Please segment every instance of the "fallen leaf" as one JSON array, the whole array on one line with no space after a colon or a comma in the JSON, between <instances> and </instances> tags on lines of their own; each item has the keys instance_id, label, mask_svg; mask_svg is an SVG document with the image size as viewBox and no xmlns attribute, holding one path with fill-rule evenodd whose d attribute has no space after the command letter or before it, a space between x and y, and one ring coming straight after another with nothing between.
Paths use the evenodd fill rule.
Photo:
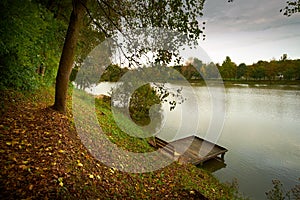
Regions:
<instances>
[{"instance_id":1,"label":"fallen leaf","mask_svg":"<svg viewBox=\"0 0 300 200\"><path fill-rule=\"evenodd\" d=\"M25 165L21 165L18 167L24 170L26 170L28 167Z\"/></svg>"}]
</instances>

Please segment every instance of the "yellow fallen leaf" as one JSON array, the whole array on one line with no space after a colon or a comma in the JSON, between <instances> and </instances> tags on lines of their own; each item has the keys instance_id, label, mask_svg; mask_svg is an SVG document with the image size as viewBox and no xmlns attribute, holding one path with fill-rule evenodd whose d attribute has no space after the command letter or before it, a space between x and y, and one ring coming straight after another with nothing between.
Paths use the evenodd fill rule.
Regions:
<instances>
[{"instance_id":1,"label":"yellow fallen leaf","mask_svg":"<svg viewBox=\"0 0 300 200\"><path fill-rule=\"evenodd\" d=\"M33 185L31 183L29 186L29 190L32 190L33 189Z\"/></svg>"},{"instance_id":2,"label":"yellow fallen leaf","mask_svg":"<svg viewBox=\"0 0 300 200\"><path fill-rule=\"evenodd\" d=\"M62 150L59 150L60 153L64 153L66 151Z\"/></svg>"},{"instance_id":3,"label":"yellow fallen leaf","mask_svg":"<svg viewBox=\"0 0 300 200\"><path fill-rule=\"evenodd\" d=\"M114 173L114 169L112 168L110 168L111 173Z\"/></svg>"},{"instance_id":4,"label":"yellow fallen leaf","mask_svg":"<svg viewBox=\"0 0 300 200\"><path fill-rule=\"evenodd\" d=\"M81 163L76 164L80 167L83 167L83 164Z\"/></svg>"},{"instance_id":5,"label":"yellow fallen leaf","mask_svg":"<svg viewBox=\"0 0 300 200\"><path fill-rule=\"evenodd\" d=\"M179 153L175 151L174 154L174 156L180 156L180 154Z\"/></svg>"},{"instance_id":6,"label":"yellow fallen leaf","mask_svg":"<svg viewBox=\"0 0 300 200\"><path fill-rule=\"evenodd\" d=\"M90 173L89 178L94 179L94 176L91 174Z\"/></svg>"},{"instance_id":7,"label":"yellow fallen leaf","mask_svg":"<svg viewBox=\"0 0 300 200\"><path fill-rule=\"evenodd\" d=\"M63 182L60 182L59 184L62 188L63 186Z\"/></svg>"},{"instance_id":8,"label":"yellow fallen leaf","mask_svg":"<svg viewBox=\"0 0 300 200\"><path fill-rule=\"evenodd\" d=\"M24 170L26 170L28 167L25 165L21 165L18 167Z\"/></svg>"}]
</instances>

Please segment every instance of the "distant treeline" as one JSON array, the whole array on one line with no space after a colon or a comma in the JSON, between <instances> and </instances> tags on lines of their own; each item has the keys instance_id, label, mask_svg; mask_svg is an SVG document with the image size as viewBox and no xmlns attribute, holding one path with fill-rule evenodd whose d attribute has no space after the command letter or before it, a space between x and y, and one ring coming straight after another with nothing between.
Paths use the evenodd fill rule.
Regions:
<instances>
[{"instance_id":1,"label":"distant treeline","mask_svg":"<svg viewBox=\"0 0 300 200\"><path fill-rule=\"evenodd\" d=\"M218 66L220 72L223 79L234 79L257 80L300 80L300 59L294 60L288 59L285 53L280 60L264 61L259 61L251 65L247 65L243 63L237 66L232 62L228 56L221 66Z\"/></svg>"},{"instance_id":2,"label":"distant treeline","mask_svg":"<svg viewBox=\"0 0 300 200\"><path fill-rule=\"evenodd\" d=\"M198 79L209 78L207 79L216 78L221 78L224 80L300 80L300 59L295 60L287 59L287 55L285 53L280 60L264 61L259 61L251 65L247 65L243 63L238 65L231 61L230 57L227 56L221 65L212 63L206 64L196 58L191 58L189 62L184 65L174 67L185 77L189 80L194 79Z\"/></svg>"},{"instance_id":3,"label":"distant treeline","mask_svg":"<svg viewBox=\"0 0 300 200\"><path fill-rule=\"evenodd\" d=\"M213 79L234 80L300 80L300 59L294 60L288 59L285 53L280 60L264 61L259 61L251 65L247 65L243 63L238 65L231 61L230 57L227 56L221 65L212 62L207 64L203 62L197 58L190 58L185 64L171 67L171 68L176 70L169 70L165 78L169 80L179 80L183 78L190 81L194 80ZM117 65L112 65L107 67L101 77L101 81L117 81L130 69L126 68L122 68Z\"/></svg>"}]
</instances>

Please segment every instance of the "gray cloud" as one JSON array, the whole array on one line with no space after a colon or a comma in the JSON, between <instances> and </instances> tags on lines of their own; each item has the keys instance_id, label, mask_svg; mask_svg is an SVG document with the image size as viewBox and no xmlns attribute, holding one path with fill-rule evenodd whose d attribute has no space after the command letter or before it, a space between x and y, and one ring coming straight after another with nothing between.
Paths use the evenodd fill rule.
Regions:
<instances>
[{"instance_id":1,"label":"gray cloud","mask_svg":"<svg viewBox=\"0 0 300 200\"><path fill-rule=\"evenodd\" d=\"M203 47L209 51L208 54L212 54L212 59L219 61L230 53L236 54L231 56L236 57L243 54L246 55L251 52L251 59L246 60L244 61L250 63L255 61L255 54L260 53L257 57L265 57L266 60L270 59L270 54L274 53L273 57L277 56L278 52L289 53L289 49L293 56L300 57L300 48L298 47L300 43L300 13L288 18L284 16L278 11L285 6L285 1L279 0L236 0L232 3L229 3L225 0L210 0L206 2L204 12L204 20L207 21L206 30L207 40L203 43ZM242 49L244 52L231 52L227 49ZM274 47L275 42L283 46L278 46L278 49L270 49L271 46ZM260 51L253 52L253 45L260 49ZM248 58L243 55L244 60ZM213 56L218 54L218 57Z\"/></svg>"}]
</instances>

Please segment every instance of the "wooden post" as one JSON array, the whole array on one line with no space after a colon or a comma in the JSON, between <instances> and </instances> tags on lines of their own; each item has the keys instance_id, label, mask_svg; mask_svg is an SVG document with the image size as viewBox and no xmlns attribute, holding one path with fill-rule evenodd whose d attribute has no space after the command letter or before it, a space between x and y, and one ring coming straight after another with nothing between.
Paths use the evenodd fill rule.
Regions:
<instances>
[{"instance_id":1,"label":"wooden post","mask_svg":"<svg viewBox=\"0 0 300 200\"><path fill-rule=\"evenodd\" d=\"M221 159L224 160L225 153L222 153L221 155Z\"/></svg>"}]
</instances>

